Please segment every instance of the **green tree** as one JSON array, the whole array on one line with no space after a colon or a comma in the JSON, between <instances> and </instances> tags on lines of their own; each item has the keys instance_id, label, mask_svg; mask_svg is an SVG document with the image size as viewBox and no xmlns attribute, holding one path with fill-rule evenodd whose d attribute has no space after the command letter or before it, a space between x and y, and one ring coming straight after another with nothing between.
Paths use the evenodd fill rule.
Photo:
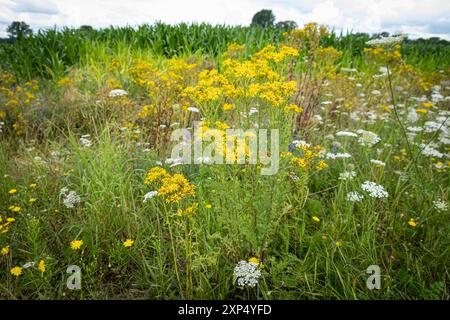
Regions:
<instances>
[{"instance_id":1,"label":"green tree","mask_svg":"<svg viewBox=\"0 0 450 320\"><path fill-rule=\"evenodd\" d=\"M277 22L275 26L278 29L282 29L280 30L286 31L290 30L295 29L299 26L297 24L295 21L287 20L285 21L281 21Z\"/></svg>"},{"instance_id":2,"label":"green tree","mask_svg":"<svg viewBox=\"0 0 450 320\"><path fill-rule=\"evenodd\" d=\"M272 11L273 10L263 9L258 12L253 16L251 26L260 26L264 28L269 27L273 27L274 25L275 20L275 16Z\"/></svg>"},{"instance_id":3,"label":"green tree","mask_svg":"<svg viewBox=\"0 0 450 320\"><path fill-rule=\"evenodd\" d=\"M19 39L25 37L31 36L32 34L32 30L29 25L22 21L14 21L8 26L7 31L8 34L11 39Z\"/></svg>"}]
</instances>

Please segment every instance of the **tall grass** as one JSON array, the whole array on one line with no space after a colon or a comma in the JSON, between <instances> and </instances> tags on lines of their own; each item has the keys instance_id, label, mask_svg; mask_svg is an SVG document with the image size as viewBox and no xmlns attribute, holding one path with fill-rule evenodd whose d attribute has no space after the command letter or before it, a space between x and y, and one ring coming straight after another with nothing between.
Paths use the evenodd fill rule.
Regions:
<instances>
[{"instance_id":1,"label":"tall grass","mask_svg":"<svg viewBox=\"0 0 450 320\"><path fill-rule=\"evenodd\" d=\"M200 24L186 24L170 25L162 23L151 25L145 24L135 28L129 26L125 27L113 27L97 30L76 29L64 28L60 30L53 29L41 30L31 37L0 46L0 68L12 70L21 80L28 80L34 77L58 78L63 75L67 67L86 63L96 59L99 53L96 49L101 48L103 54L114 55L124 48L132 52L139 51L150 51L153 55L168 57L200 53L207 56L216 57L225 51L228 44L233 43L245 44L249 52L255 52L270 43L276 45L282 40L284 30L273 28L263 28L255 27ZM402 52L408 61L419 66L423 69L433 71L439 68L448 68L450 64L450 43L444 40L430 39L429 40L407 41ZM324 40L324 45L335 47L344 52L343 59L347 64L356 65L359 61L366 43L371 37L367 34L339 34L332 32L328 38Z\"/></svg>"}]
</instances>

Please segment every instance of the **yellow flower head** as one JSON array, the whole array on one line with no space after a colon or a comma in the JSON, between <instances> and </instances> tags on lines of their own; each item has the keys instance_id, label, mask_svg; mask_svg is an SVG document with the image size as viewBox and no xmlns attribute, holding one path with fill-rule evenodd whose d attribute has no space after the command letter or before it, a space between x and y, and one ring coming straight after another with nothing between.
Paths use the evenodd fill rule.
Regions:
<instances>
[{"instance_id":1,"label":"yellow flower head","mask_svg":"<svg viewBox=\"0 0 450 320\"><path fill-rule=\"evenodd\" d=\"M32 187L33 189L37 187L37 184L35 183L33 183L29 185L31 189Z\"/></svg>"},{"instance_id":2,"label":"yellow flower head","mask_svg":"<svg viewBox=\"0 0 450 320\"><path fill-rule=\"evenodd\" d=\"M312 219L316 222L320 222L320 218L316 217L318 216L313 216Z\"/></svg>"},{"instance_id":3,"label":"yellow flower head","mask_svg":"<svg viewBox=\"0 0 450 320\"><path fill-rule=\"evenodd\" d=\"M9 192L9 194L13 194L17 192L17 189L10 189Z\"/></svg>"},{"instance_id":4,"label":"yellow flower head","mask_svg":"<svg viewBox=\"0 0 450 320\"><path fill-rule=\"evenodd\" d=\"M209 209L213 207L212 206L211 204L207 204L206 203L205 208Z\"/></svg>"},{"instance_id":5,"label":"yellow flower head","mask_svg":"<svg viewBox=\"0 0 450 320\"><path fill-rule=\"evenodd\" d=\"M127 248L132 246L134 242L133 240L129 239L127 239L127 240L123 242L123 246Z\"/></svg>"},{"instance_id":6,"label":"yellow flower head","mask_svg":"<svg viewBox=\"0 0 450 320\"><path fill-rule=\"evenodd\" d=\"M254 263L259 265L260 262L258 258L254 257L252 257L248 259L249 264L250 263Z\"/></svg>"},{"instance_id":7,"label":"yellow flower head","mask_svg":"<svg viewBox=\"0 0 450 320\"><path fill-rule=\"evenodd\" d=\"M235 105L233 104L228 103L224 103L223 105L223 109L226 110L231 110L235 109Z\"/></svg>"},{"instance_id":8,"label":"yellow flower head","mask_svg":"<svg viewBox=\"0 0 450 320\"><path fill-rule=\"evenodd\" d=\"M9 246L5 246L7 247L3 247L1 250L1 254L4 256L5 256L9 254Z\"/></svg>"},{"instance_id":9,"label":"yellow flower head","mask_svg":"<svg viewBox=\"0 0 450 320\"><path fill-rule=\"evenodd\" d=\"M417 226L417 223L412 217L408 222L409 225L414 228L415 227Z\"/></svg>"},{"instance_id":10,"label":"yellow flower head","mask_svg":"<svg viewBox=\"0 0 450 320\"><path fill-rule=\"evenodd\" d=\"M31 203L35 202L38 200L35 198L30 198L29 201Z\"/></svg>"},{"instance_id":11,"label":"yellow flower head","mask_svg":"<svg viewBox=\"0 0 450 320\"><path fill-rule=\"evenodd\" d=\"M80 249L83 244L83 240L73 240L72 242L71 240L70 246L72 250L76 250Z\"/></svg>"},{"instance_id":12,"label":"yellow flower head","mask_svg":"<svg viewBox=\"0 0 450 320\"><path fill-rule=\"evenodd\" d=\"M21 211L21 207L15 206L13 205L9 207L9 210L13 210L12 211L17 213Z\"/></svg>"},{"instance_id":13,"label":"yellow flower head","mask_svg":"<svg viewBox=\"0 0 450 320\"><path fill-rule=\"evenodd\" d=\"M46 270L45 262L44 260L40 260L39 265L38 263L38 268L43 274Z\"/></svg>"},{"instance_id":14,"label":"yellow flower head","mask_svg":"<svg viewBox=\"0 0 450 320\"><path fill-rule=\"evenodd\" d=\"M24 270L20 267L16 266L17 267L12 268L10 271L11 274L17 277L18 277L22 274L22 270Z\"/></svg>"}]
</instances>

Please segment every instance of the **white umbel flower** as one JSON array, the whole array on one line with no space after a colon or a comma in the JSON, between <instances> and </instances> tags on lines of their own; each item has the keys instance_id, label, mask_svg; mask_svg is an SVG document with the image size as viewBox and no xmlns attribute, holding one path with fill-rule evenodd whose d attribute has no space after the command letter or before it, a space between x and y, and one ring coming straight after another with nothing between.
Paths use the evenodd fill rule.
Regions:
<instances>
[{"instance_id":1,"label":"white umbel flower","mask_svg":"<svg viewBox=\"0 0 450 320\"><path fill-rule=\"evenodd\" d=\"M332 159L345 158L349 158L352 156L348 153L327 153L326 156L327 159Z\"/></svg>"},{"instance_id":2,"label":"white umbel flower","mask_svg":"<svg viewBox=\"0 0 450 320\"><path fill-rule=\"evenodd\" d=\"M355 176L356 178L356 172L354 171L345 171L339 174L339 180L345 181L349 181L354 179Z\"/></svg>"},{"instance_id":3,"label":"white umbel flower","mask_svg":"<svg viewBox=\"0 0 450 320\"><path fill-rule=\"evenodd\" d=\"M194 113L199 113L199 109L194 107L188 107L187 110Z\"/></svg>"},{"instance_id":4,"label":"white umbel flower","mask_svg":"<svg viewBox=\"0 0 450 320\"><path fill-rule=\"evenodd\" d=\"M261 271L258 268L258 264L253 262L249 262L242 260L238 262L238 263L234 269L234 276L237 282L238 286L243 287L247 286L252 287L256 286L261 275Z\"/></svg>"},{"instance_id":5,"label":"white umbel flower","mask_svg":"<svg viewBox=\"0 0 450 320\"><path fill-rule=\"evenodd\" d=\"M90 135L88 134L84 134L86 135L82 135L79 141L80 141L80 144L84 147L88 148L92 146L92 143L89 138L90 138Z\"/></svg>"},{"instance_id":6,"label":"white umbel flower","mask_svg":"<svg viewBox=\"0 0 450 320\"><path fill-rule=\"evenodd\" d=\"M434 208L438 211L442 212L446 212L448 209L448 204L445 202L441 200L437 200L433 201Z\"/></svg>"},{"instance_id":7,"label":"white umbel flower","mask_svg":"<svg viewBox=\"0 0 450 320\"><path fill-rule=\"evenodd\" d=\"M347 131L340 131L336 133L336 136L354 137L355 137L359 136L355 133Z\"/></svg>"},{"instance_id":8,"label":"white umbel flower","mask_svg":"<svg viewBox=\"0 0 450 320\"><path fill-rule=\"evenodd\" d=\"M371 147L378 143L380 141L381 141L380 137L376 134L370 131L360 130L358 130L357 133L361 135L358 141L362 146L367 146Z\"/></svg>"},{"instance_id":9,"label":"white umbel flower","mask_svg":"<svg viewBox=\"0 0 450 320\"><path fill-rule=\"evenodd\" d=\"M151 191L147 193L144 196L143 203L145 203L150 199L151 199L157 195L159 193L156 191Z\"/></svg>"},{"instance_id":10,"label":"white umbel flower","mask_svg":"<svg viewBox=\"0 0 450 320\"><path fill-rule=\"evenodd\" d=\"M354 202L360 202L364 197L363 195L355 191L353 192L349 192L346 197L347 201Z\"/></svg>"},{"instance_id":11,"label":"white umbel flower","mask_svg":"<svg viewBox=\"0 0 450 320\"><path fill-rule=\"evenodd\" d=\"M369 161L377 166L381 166L384 167L385 165L385 163L379 160L373 159L372 159Z\"/></svg>"},{"instance_id":12,"label":"white umbel flower","mask_svg":"<svg viewBox=\"0 0 450 320\"><path fill-rule=\"evenodd\" d=\"M365 191L369 193L370 197L375 198L386 198L388 197L388 193L389 192L385 191L384 187L373 182L369 181L365 181L361 186L361 188Z\"/></svg>"},{"instance_id":13,"label":"white umbel flower","mask_svg":"<svg viewBox=\"0 0 450 320\"><path fill-rule=\"evenodd\" d=\"M377 47L391 47L395 45L400 43L407 38L407 35L403 34L398 35L389 37L382 37L378 39L374 39L367 42L366 43L367 45Z\"/></svg>"},{"instance_id":14,"label":"white umbel flower","mask_svg":"<svg viewBox=\"0 0 450 320\"><path fill-rule=\"evenodd\" d=\"M68 188L65 187L60 190L60 196L64 196L63 203L66 207L70 209L74 208L75 205L81 202L81 198L77 195L76 191L69 191Z\"/></svg>"},{"instance_id":15,"label":"white umbel flower","mask_svg":"<svg viewBox=\"0 0 450 320\"><path fill-rule=\"evenodd\" d=\"M110 91L108 96L110 97L114 97L128 95L128 94L125 90L121 89L114 89Z\"/></svg>"}]
</instances>

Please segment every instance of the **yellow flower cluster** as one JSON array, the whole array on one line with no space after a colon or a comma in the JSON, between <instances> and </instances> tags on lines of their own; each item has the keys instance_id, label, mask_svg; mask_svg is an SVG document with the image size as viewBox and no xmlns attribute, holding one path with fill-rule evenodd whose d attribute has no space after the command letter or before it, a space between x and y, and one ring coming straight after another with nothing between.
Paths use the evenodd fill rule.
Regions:
<instances>
[{"instance_id":1,"label":"yellow flower cluster","mask_svg":"<svg viewBox=\"0 0 450 320\"><path fill-rule=\"evenodd\" d=\"M277 49L274 45L269 45L253 55L251 58L243 61L233 58L228 58L223 61L223 67L220 72L216 69L202 71L198 75L198 81L195 85L187 86L183 92L183 95L191 99L196 105L201 106L205 103L223 102L223 110L231 110L235 108L237 100L241 98L251 98L260 99L276 107L286 104L296 91L297 87L297 82L292 80L288 82L274 67L282 67L284 60L297 58L299 54L297 49L284 45Z\"/></svg>"},{"instance_id":2,"label":"yellow flower cluster","mask_svg":"<svg viewBox=\"0 0 450 320\"><path fill-rule=\"evenodd\" d=\"M5 233L9 231L10 227L10 226L14 221L15 223L15 218L9 217L4 218L0 216L0 233Z\"/></svg>"},{"instance_id":3,"label":"yellow flower cluster","mask_svg":"<svg viewBox=\"0 0 450 320\"><path fill-rule=\"evenodd\" d=\"M389 63L394 65L403 63L402 62L402 58L400 50L401 48L400 44L398 44L393 47L393 49L387 49L380 47L368 48L364 48L364 53L375 61L375 62L385 64Z\"/></svg>"},{"instance_id":4,"label":"yellow flower cluster","mask_svg":"<svg viewBox=\"0 0 450 320\"><path fill-rule=\"evenodd\" d=\"M7 119L6 124L8 126L6 132L10 127L16 135L23 135L26 126L24 114L27 108L33 103L37 101L35 95L39 88L38 82L35 80L29 81L22 85L18 85L11 74L3 72L4 73L0 73L0 101L5 101L0 106L0 120Z\"/></svg>"},{"instance_id":5,"label":"yellow flower cluster","mask_svg":"<svg viewBox=\"0 0 450 320\"><path fill-rule=\"evenodd\" d=\"M325 161L319 159L319 153L322 149L322 147L318 146L300 145L293 150L293 152L282 152L279 156L283 159L289 159L289 164L295 167L305 169L310 169L314 168L319 171L328 167Z\"/></svg>"},{"instance_id":6,"label":"yellow flower cluster","mask_svg":"<svg viewBox=\"0 0 450 320\"><path fill-rule=\"evenodd\" d=\"M158 191L158 196L164 197L167 203L178 203L182 200L188 197L195 197L195 185L191 184L182 174L174 174L172 175L164 169L160 167L155 167L150 169L145 180L144 184L155 184L159 185Z\"/></svg>"}]
</instances>

